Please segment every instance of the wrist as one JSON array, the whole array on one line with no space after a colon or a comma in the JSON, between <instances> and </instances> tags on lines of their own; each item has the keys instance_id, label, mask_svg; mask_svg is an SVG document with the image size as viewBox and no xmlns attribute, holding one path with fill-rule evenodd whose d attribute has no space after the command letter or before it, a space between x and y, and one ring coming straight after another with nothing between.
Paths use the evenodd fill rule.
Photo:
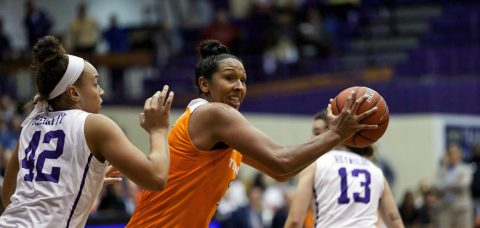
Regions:
<instances>
[{"instance_id":1,"label":"wrist","mask_svg":"<svg viewBox=\"0 0 480 228\"><path fill-rule=\"evenodd\" d=\"M339 141L340 142L342 141L344 137L343 136L337 129L330 129L326 132L330 132L335 138L334 139Z\"/></svg>"},{"instance_id":2,"label":"wrist","mask_svg":"<svg viewBox=\"0 0 480 228\"><path fill-rule=\"evenodd\" d=\"M163 128L153 129L149 132L150 136L162 135L166 135L168 132L168 127Z\"/></svg>"}]
</instances>

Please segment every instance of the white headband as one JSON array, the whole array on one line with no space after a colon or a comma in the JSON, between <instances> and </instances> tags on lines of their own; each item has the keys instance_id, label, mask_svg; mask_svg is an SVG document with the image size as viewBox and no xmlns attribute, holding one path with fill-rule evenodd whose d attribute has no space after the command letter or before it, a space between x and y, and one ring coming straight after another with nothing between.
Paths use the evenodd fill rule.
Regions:
<instances>
[{"instance_id":1,"label":"white headband","mask_svg":"<svg viewBox=\"0 0 480 228\"><path fill-rule=\"evenodd\" d=\"M83 71L85 63L83 59L79 57L71 55L68 55L68 65L66 70L64 74L53 90L49 93L47 100L50 100L62 94L67 90L68 86L73 84L80 76ZM38 101L39 95L37 94L33 100L37 102L35 107L26 119L22 122L21 126L23 127L28 124L30 120L34 118L37 115L42 112L46 112L49 106L47 101Z\"/></svg>"},{"instance_id":2,"label":"white headband","mask_svg":"<svg viewBox=\"0 0 480 228\"><path fill-rule=\"evenodd\" d=\"M67 68L64 74L61 79L55 87L50 93L48 97L48 101L64 93L68 87L70 85L71 85L78 79L82 72L85 64L83 59L79 57L71 55L67 55L69 59Z\"/></svg>"}]
</instances>

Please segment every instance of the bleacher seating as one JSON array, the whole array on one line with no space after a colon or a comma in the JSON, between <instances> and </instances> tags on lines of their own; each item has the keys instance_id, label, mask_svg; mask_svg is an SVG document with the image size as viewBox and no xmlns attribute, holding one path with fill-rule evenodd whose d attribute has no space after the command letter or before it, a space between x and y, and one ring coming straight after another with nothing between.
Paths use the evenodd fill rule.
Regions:
<instances>
[{"instance_id":1,"label":"bleacher seating","mask_svg":"<svg viewBox=\"0 0 480 228\"><path fill-rule=\"evenodd\" d=\"M451 2L443 4L443 13L432 21L430 25L430 31L423 36L418 47L410 50L408 60L396 66L396 74L403 77L434 76L445 76L452 77L470 75L474 75L480 73L480 64L478 64L480 45L480 30L478 26L480 23L480 3L462 3Z\"/></svg>"}]
</instances>

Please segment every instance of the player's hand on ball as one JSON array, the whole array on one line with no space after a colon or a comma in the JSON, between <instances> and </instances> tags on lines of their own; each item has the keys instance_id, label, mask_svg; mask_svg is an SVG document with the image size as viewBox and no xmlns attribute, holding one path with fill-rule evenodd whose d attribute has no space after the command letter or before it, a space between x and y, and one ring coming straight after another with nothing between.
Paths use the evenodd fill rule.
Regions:
<instances>
[{"instance_id":1,"label":"player's hand on ball","mask_svg":"<svg viewBox=\"0 0 480 228\"><path fill-rule=\"evenodd\" d=\"M372 89L367 87L355 86L346 89L339 93L334 99L330 99L329 114L334 114L329 116L332 129L341 135L344 140L344 144L353 147L365 147L377 141L385 132L388 126L389 120L389 111L385 100L379 93Z\"/></svg>"}]
</instances>

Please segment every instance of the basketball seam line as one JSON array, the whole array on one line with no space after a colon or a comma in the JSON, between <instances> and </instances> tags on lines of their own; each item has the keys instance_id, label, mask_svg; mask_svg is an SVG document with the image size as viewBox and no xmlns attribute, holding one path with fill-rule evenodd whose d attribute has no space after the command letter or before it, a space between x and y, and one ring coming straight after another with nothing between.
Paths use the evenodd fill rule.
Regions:
<instances>
[{"instance_id":1,"label":"basketball seam line","mask_svg":"<svg viewBox=\"0 0 480 228\"><path fill-rule=\"evenodd\" d=\"M338 106L338 99L337 101L338 97L338 95L335 99L335 105L339 115L341 111Z\"/></svg>"},{"instance_id":2,"label":"basketball seam line","mask_svg":"<svg viewBox=\"0 0 480 228\"><path fill-rule=\"evenodd\" d=\"M384 112L381 117L380 119L384 117L387 112L388 111L389 111L388 107L385 101L385 108ZM389 121L389 118L386 119L386 120L381 123L378 124L379 126Z\"/></svg>"},{"instance_id":3,"label":"basketball seam line","mask_svg":"<svg viewBox=\"0 0 480 228\"><path fill-rule=\"evenodd\" d=\"M374 140L363 135L362 136L362 132L366 131L364 130L362 130L355 134L356 137L358 135L359 136L370 141L374 141ZM386 123L388 121L384 121L383 123L377 125L380 126Z\"/></svg>"},{"instance_id":4,"label":"basketball seam line","mask_svg":"<svg viewBox=\"0 0 480 228\"><path fill-rule=\"evenodd\" d=\"M379 102L381 98L380 96L379 96L375 103L372 107L378 106L377 105ZM377 92L377 94L378 94L378 93Z\"/></svg>"}]
</instances>

